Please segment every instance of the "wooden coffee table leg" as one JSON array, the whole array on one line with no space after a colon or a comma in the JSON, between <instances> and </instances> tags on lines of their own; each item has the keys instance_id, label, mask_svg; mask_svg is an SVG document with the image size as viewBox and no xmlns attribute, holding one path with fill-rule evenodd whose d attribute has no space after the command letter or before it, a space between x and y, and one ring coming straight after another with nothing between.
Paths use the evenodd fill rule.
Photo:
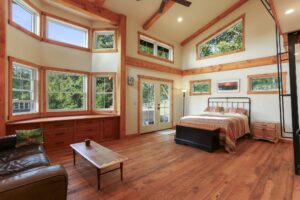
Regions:
<instances>
[{"instance_id":1,"label":"wooden coffee table leg","mask_svg":"<svg viewBox=\"0 0 300 200\"><path fill-rule=\"evenodd\" d=\"M121 177L121 181L123 181L123 163L124 162L120 163L120 167Z\"/></svg>"},{"instance_id":2,"label":"wooden coffee table leg","mask_svg":"<svg viewBox=\"0 0 300 200\"><path fill-rule=\"evenodd\" d=\"M77 151L73 150L73 161L74 167L76 164L76 152Z\"/></svg>"},{"instance_id":3,"label":"wooden coffee table leg","mask_svg":"<svg viewBox=\"0 0 300 200\"><path fill-rule=\"evenodd\" d=\"M101 173L100 169L97 168L97 172L98 184L98 190L100 190L101 184L100 186L101 182L101 178L100 180L101 176Z\"/></svg>"}]
</instances>

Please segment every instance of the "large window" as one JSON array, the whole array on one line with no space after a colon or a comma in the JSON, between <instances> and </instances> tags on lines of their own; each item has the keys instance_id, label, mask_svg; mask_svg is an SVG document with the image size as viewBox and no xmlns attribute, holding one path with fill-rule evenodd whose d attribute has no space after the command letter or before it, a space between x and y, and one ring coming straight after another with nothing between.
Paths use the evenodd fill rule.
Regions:
<instances>
[{"instance_id":1,"label":"large window","mask_svg":"<svg viewBox=\"0 0 300 200\"><path fill-rule=\"evenodd\" d=\"M171 45L160 41L149 36L143 35L145 34L138 33L139 37L139 48L138 53L144 55L154 57L167 61L173 62L173 55L174 47Z\"/></svg>"},{"instance_id":2,"label":"large window","mask_svg":"<svg viewBox=\"0 0 300 200\"><path fill-rule=\"evenodd\" d=\"M56 41L61 43L65 43L71 45L83 48L88 48L88 38L89 32L88 28L84 28L80 26L75 25L52 17L47 16L46 19L46 30L47 28L46 36L48 40Z\"/></svg>"},{"instance_id":3,"label":"large window","mask_svg":"<svg viewBox=\"0 0 300 200\"><path fill-rule=\"evenodd\" d=\"M28 4L21 0L13 0L11 4L11 20L22 28L37 35L39 35L39 15L38 11L37 11Z\"/></svg>"},{"instance_id":4,"label":"large window","mask_svg":"<svg viewBox=\"0 0 300 200\"><path fill-rule=\"evenodd\" d=\"M111 30L107 29L109 30L95 30L94 33L94 51L105 52L117 51L116 44L116 30Z\"/></svg>"},{"instance_id":5,"label":"large window","mask_svg":"<svg viewBox=\"0 0 300 200\"><path fill-rule=\"evenodd\" d=\"M38 75L38 71L36 67L24 65L16 62L12 62L11 72L12 74L12 81L11 79L12 87L12 115L28 114L37 113L38 111Z\"/></svg>"},{"instance_id":6,"label":"large window","mask_svg":"<svg viewBox=\"0 0 300 200\"><path fill-rule=\"evenodd\" d=\"M87 110L87 75L81 74L70 73L57 71L48 71L48 69L46 73L47 103L47 111L70 111L83 110Z\"/></svg>"},{"instance_id":7,"label":"large window","mask_svg":"<svg viewBox=\"0 0 300 200\"><path fill-rule=\"evenodd\" d=\"M202 59L211 57L224 55L226 54L238 52L244 50L244 14L243 16L236 20L232 22L228 25L219 30L215 33L202 41L196 45L197 51L197 57L198 59Z\"/></svg>"},{"instance_id":8,"label":"large window","mask_svg":"<svg viewBox=\"0 0 300 200\"><path fill-rule=\"evenodd\" d=\"M115 74L102 74L100 75L95 75L94 78L94 89L95 87L94 94L94 109L96 110L100 110L115 111Z\"/></svg>"}]
</instances>

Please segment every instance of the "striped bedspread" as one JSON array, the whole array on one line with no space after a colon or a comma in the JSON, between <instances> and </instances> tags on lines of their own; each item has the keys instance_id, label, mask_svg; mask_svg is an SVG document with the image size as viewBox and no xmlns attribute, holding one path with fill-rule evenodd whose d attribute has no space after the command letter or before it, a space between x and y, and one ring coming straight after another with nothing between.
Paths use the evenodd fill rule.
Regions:
<instances>
[{"instance_id":1,"label":"striped bedspread","mask_svg":"<svg viewBox=\"0 0 300 200\"><path fill-rule=\"evenodd\" d=\"M216 113L207 112L200 115L190 116L186 116L180 119L178 125L195 128L206 129L211 129L220 128L220 144L225 146L225 151L232 153L236 152L236 145L237 139L241 137L250 132L248 121L248 117L244 115L240 114L232 113L224 113L226 114Z\"/></svg>"}]
</instances>

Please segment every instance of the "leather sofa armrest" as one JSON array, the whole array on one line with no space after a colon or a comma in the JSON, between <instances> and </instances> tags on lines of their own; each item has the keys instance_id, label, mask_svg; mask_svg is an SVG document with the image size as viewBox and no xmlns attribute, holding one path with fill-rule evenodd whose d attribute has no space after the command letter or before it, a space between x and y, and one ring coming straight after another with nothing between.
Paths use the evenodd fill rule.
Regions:
<instances>
[{"instance_id":1,"label":"leather sofa armrest","mask_svg":"<svg viewBox=\"0 0 300 200\"><path fill-rule=\"evenodd\" d=\"M65 200L67 196L68 178L66 171L63 166L59 165L52 166L42 167L19 173L14 176L10 177L0 180L0 200L10 200L12 199L17 200L25 199L38 200L61 200Z\"/></svg>"},{"instance_id":2,"label":"leather sofa armrest","mask_svg":"<svg viewBox=\"0 0 300 200\"><path fill-rule=\"evenodd\" d=\"M10 149L15 148L16 142L16 135L10 135L6 136L0 137L0 151Z\"/></svg>"}]
</instances>

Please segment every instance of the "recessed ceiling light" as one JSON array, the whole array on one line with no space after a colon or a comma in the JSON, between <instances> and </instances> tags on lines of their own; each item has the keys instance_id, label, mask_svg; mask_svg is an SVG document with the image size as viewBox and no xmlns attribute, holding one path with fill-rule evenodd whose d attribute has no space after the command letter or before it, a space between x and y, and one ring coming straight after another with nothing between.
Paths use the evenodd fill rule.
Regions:
<instances>
[{"instance_id":1,"label":"recessed ceiling light","mask_svg":"<svg viewBox=\"0 0 300 200\"><path fill-rule=\"evenodd\" d=\"M177 19L177 23L178 21L179 23L183 21L183 18L182 17L178 17Z\"/></svg>"},{"instance_id":2,"label":"recessed ceiling light","mask_svg":"<svg viewBox=\"0 0 300 200\"><path fill-rule=\"evenodd\" d=\"M291 14L296 10L292 9L289 9L285 11L286 16L287 15Z\"/></svg>"}]
</instances>

